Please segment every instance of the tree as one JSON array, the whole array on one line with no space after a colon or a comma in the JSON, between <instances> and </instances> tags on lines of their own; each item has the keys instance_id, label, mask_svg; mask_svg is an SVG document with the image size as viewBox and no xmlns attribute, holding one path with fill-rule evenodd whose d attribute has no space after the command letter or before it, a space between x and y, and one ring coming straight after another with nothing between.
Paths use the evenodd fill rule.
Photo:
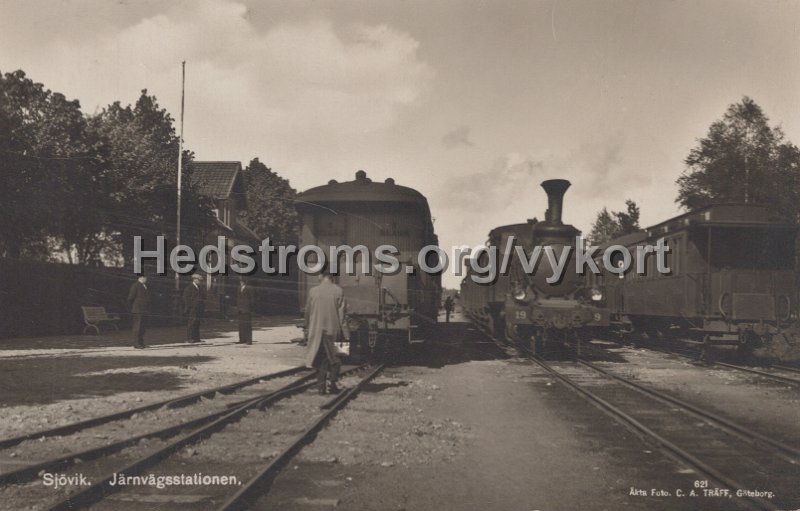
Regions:
<instances>
[{"instance_id":1,"label":"tree","mask_svg":"<svg viewBox=\"0 0 800 511\"><path fill-rule=\"evenodd\" d=\"M785 138L780 127L769 127L769 120L760 107L750 97L744 96L741 102L730 105L722 119L712 123L705 138L699 139L696 147L691 150L685 161L686 169L677 181L679 192L676 202L688 210L696 210L716 203L731 202L749 202L766 204L777 218L795 222L798 218L798 201L800 197L800 150Z\"/></svg>"},{"instance_id":2,"label":"tree","mask_svg":"<svg viewBox=\"0 0 800 511\"><path fill-rule=\"evenodd\" d=\"M96 259L103 226L103 208L94 186L104 178L98 160L99 140L90 132L77 100L67 100L62 94L50 91L27 77L22 70L0 76L0 253L13 258L24 256L46 260L52 247L60 250L84 263Z\"/></svg>"},{"instance_id":3,"label":"tree","mask_svg":"<svg viewBox=\"0 0 800 511\"><path fill-rule=\"evenodd\" d=\"M255 157L244 170L244 176L248 209L243 215L247 225L260 235L269 238L272 245L286 245L296 243L299 224L299 218L294 208L294 200L297 192L290 185L288 180L278 175Z\"/></svg>"},{"instance_id":4,"label":"tree","mask_svg":"<svg viewBox=\"0 0 800 511\"><path fill-rule=\"evenodd\" d=\"M605 206L599 213L588 236L588 241L594 245L601 245L617 237L634 232L640 229L639 223L640 209L633 200L628 199L626 202L626 211L620 212L609 212Z\"/></svg>"},{"instance_id":5,"label":"tree","mask_svg":"<svg viewBox=\"0 0 800 511\"><path fill-rule=\"evenodd\" d=\"M615 212L614 214L619 228L618 235L628 234L636 231L640 229L639 223L640 213L640 209L633 200L628 199L625 203L626 205L626 212Z\"/></svg>"},{"instance_id":6,"label":"tree","mask_svg":"<svg viewBox=\"0 0 800 511\"><path fill-rule=\"evenodd\" d=\"M113 203L109 211L109 231L122 249L126 263L132 263L133 236L141 235L148 247L154 246L156 236L163 234L175 240L177 169L179 142L173 126L173 120L165 109L160 108L155 97L148 95L145 88L134 106L122 106L119 100L89 119L90 127L104 141L107 152L105 167L108 171L106 186ZM192 153L184 150L184 173L182 181L182 243L200 242L213 225L213 216L210 201L199 196L190 184Z\"/></svg>"}]
</instances>

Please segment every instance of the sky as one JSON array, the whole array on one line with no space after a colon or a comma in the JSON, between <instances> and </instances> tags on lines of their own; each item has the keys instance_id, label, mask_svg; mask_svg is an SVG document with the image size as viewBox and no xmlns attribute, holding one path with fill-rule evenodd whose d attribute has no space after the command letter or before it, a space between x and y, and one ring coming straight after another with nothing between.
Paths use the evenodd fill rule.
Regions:
<instances>
[{"instance_id":1,"label":"sky","mask_svg":"<svg viewBox=\"0 0 800 511\"><path fill-rule=\"evenodd\" d=\"M376 181L390 177L428 197L441 247L482 244L493 227L544 215L546 198L538 183L547 178L565 178L573 183L565 198L564 220L587 232L600 209L623 210L629 197L640 205L643 225L655 224L678 213L676 183L688 152L732 103L750 95L795 144L800 143L800 1L650 1L298 0L266 1L232 0L163 1L53 0L0 0L0 72L22 69L34 80L79 102L90 114L116 100L132 104L145 87L177 118L180 111L181 61L186 60L185 144L202 160L261 160L301 191L333 179L349 181L360 168ZM456 288L460 279L446 273L444 284Z\"/></svg>"}]
</instances>

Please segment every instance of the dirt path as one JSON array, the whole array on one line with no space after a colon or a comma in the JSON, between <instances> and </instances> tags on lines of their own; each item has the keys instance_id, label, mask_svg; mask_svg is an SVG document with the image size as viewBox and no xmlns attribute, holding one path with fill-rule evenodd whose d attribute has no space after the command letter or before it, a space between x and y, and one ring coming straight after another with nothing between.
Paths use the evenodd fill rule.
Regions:
<instances>
[{"instance_id":1,"label":"dirt path","mask_svg":"<svg viewBox=\"0 0 800 511\"><path fill-rule=\"evenodd\" d=\"M388 370L371 391L363 394L321 434L276 481L270 494L254 508L292 510L339 508L351 510L539 510L698 509L725 509L730 503L630 495L631 488L660 489L691 488L696 477L665 458L596 409L525 362L493 360L453 364L437 369L409 367Z\"/></svg>"}]
</instances>

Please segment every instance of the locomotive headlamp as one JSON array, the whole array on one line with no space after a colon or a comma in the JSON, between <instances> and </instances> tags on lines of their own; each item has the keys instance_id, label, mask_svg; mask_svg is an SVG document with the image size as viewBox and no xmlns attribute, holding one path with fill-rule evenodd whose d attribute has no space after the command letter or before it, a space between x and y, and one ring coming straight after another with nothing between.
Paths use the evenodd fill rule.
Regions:
<instances>
[{"instance_id":1,"label":"locomotive headlamp","mask_svg":"<svg viewBox=\"0 0 800 511\"><path fill-rule=\"evenodd\" d=\"M594 301L598 301L602 300L603 296L602 292L598 289L594 287L591 291L591 299Z\"/></svg>"},{"instance_id":2,"label":"locomotive headlamp","mask_svg":"<svg viewBox=\"0 0 800 511\"><path fill-rule=\"evenodd\" d=\"M515 300L521 301L525 299L526 297L526 292L524 288L516 287L513 291L512 295Z\"/></svg>"}]
</instances>

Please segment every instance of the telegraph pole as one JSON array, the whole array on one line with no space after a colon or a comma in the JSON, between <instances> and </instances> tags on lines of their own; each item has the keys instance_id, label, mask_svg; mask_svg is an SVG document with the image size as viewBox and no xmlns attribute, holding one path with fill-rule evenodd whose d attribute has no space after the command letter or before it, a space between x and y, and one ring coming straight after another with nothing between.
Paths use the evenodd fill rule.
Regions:
<instances>
[{"instance_id":1,"label":"telegraph pole","mask_svg":"<svg viewBox=\"0 0 800 511\"><path fill-rule=\"evenodd\" d=\"M182 181L182 154L184 127L184 109L185 87L185 66L186 62L182 60L182 75L181 98L180 126L179 137L179 150L177 176L177 200L176 223L176 246L181 245L181 203ZM180 275L176 270L175 275L175 284L176 296L180 289Z\"/></svg>"}]
</instances>

